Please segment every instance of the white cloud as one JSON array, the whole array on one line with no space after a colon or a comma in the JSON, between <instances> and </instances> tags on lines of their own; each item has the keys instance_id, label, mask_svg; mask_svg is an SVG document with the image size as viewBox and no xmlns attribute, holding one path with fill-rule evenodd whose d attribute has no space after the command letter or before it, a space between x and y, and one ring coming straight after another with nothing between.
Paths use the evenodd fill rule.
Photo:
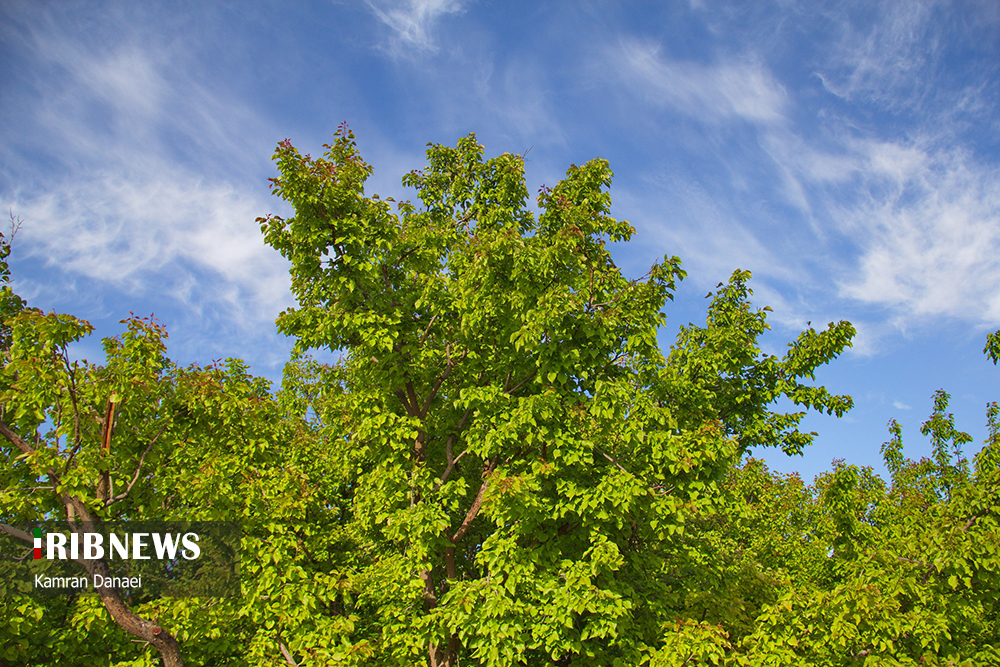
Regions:
<instances>
[{"instance_id":1,"label":"white cloud","mask_svg":"<svg viewBox=\"0 0 1000 667\"><path fill-rule=\"evenodd\" d=\"M985 166L960 149L866 141L858 147L862 159L858 173L865 196L839 209L837 217L846 223L845 231L856 237L859 248L856 273L840 282L841 293L851 298L892 307L901 320L943 315L956 317L994 327L1000 320L1000 170Z\"/></svg>"},{"instance_id":2,"label":"white cloud","mask_svg":"<svg viewBox=\"0 0 1000 667\"><path fill-rule=\"evenodd\" d=\"M815 268L823 268L838 287L839 296L884 309L897 329L905 330L910 324L929 317L954 317L985 326L996 326L1000 318L1000 171L947 140L915 138L907 141L889 141L872 137L856 138L857 131L837 133L822 147L784 127L767 131L760 142L778 169L781 196L809 222L814 232L812 243L794 256L780 257L781 262L793 265L806 254L823 259Z\"/></svg>"},{"instance_id":3,"label":"white cloud","mask_svg":"<svg viewBox=\"0 0 1000 667\"><path fill-rule=\"evenodd\" d=\"M644 246L681 256L686 265L694 269L702 284L709 285L727 279L735 268L750 270L758 277L779 277L785 280L794 280L794 269L777 260L772 248L760 241L755 233L743 223L727 201L721 200L694 179L672 174L647 175L648 185L640 191L619 187L614 194L617 208L636 225ZM670 219L664 220L662 210L670 210Z\"/></svg>"},{"instance_id":4,"label":"white cloud","mask_svg":"<svg viewBox=\"0 0 1000 667\"><path fill-rule=\"evenodd\" d=\"M767 279L770 301L789 308L785 317L790 325L830 311L833 296L816 290L833 282L839 297L854 301L869 323L854 352L869 355L889 329L904 330L917 321L949 316L984 326L997 326L1000 316L1000 170L965 149L950 119L978 105L966 87L949 108L942 96L897 133L850 116L844 108L817 108L821 125L801 124L802 95L790 102L786 89L763 63L745 58L716 59L712 65L669 59L659 48L632 41L612 50L616 64L608 74L650 107L665 107L691 118L718 145L713 153L702 148L698 160L718 163L722 186L671 173L660 178L645 196L672 211L673 223L658 232L678 253L717 274L725 266L742 266ZM830 73L823 74L824 84L845 98L886 94L886 104L903 98L936 56L937 42L929 37L934 4L898 4L889 6L879 23L864 34L847 30L835 58L836 86ZM798 213L772 217L776 203L785 205ZM745 122L754 128L749 136L730 132ZM849 301L836 310L856 310ZM812 302L807 296L821 296L823 303Z\"/></svg>"},{"instance_id":5,"label":"white cloud","mask_svg":"<svg viewBox=\"0 0 1000 667\"><path fill-rule=\"evenodd\" d=\"M276 253L263 245L254 219L270 206L262 195L239 190L226 183L207 184L171 165L161 164L161 169L148 173L105 172L66 180L51 191L3 203L28 221L23 230L24 252L45 262L47 266L82 275L133 291L168 290L178 298L191 303L222 301L235 308L241 299L250 299L265 307L261 315L270 320L287 299L287 265ZM201 286L209 291L191 299L192 270L207 270L216 275L216 282Z\"/></svg>"},{"instance_id":6,"label":"white cloud","mask_svg":"<svg viewBox=\"0 0 1000 667\"><path fill-rule=\"evenodd\" d=\"M690 61L673 60L663 56L658 47L633 41L625 41L611 56L618 65L617 75L623 76L635 93L658 105L670 106L681 112L704 121L725 122L737 118L756 123L773 123L781 120L785 114L786 93L765 68L754 62L724 62L708 65Z\"/></svg>"},{"instance_id":7,"label":"white cloud","mask_svg":"<svg viewBox=\"0 0 1000 667\"><path fill-rule=\"evenodd\" d=\"M566 138L560 123L547 73L532 60L520 57L514 57L502 66L496 66L492 63L481 68L474 88L476 97L473 103L478 107L478 118L488 117L494 119L492 126L503 129L504 139L520 143L514 146L504 146L501 150L517 152L526 150L532 145L565 144ZM449 112L462 119L462 125L469 123L468 105L467 101L461 109L454 109ZM453 86L453 81L445 81L443 87L449 91ZM443 90L440 98L447 100L452 94Z\"/></svg>"},{"instance_id":8,"label":"white cloud","mask_svg":"<svg viewBox=\"0 0 1000 667\"><path fill-rule=\"evenodd\" d=\"M927 74L926 68L937 56L938 41L927 37L933 26L930 19L937 3L933 0L898 0L872 5L869 10L877 14L875 20L865 22L851 21L846 7L832 19L841 32L838 42L829 52L831 58L817 74L829 91L845 99L856 99L892 106L914 103L914 93L918 93L914 73L922 70ZM923 91L930 89L924 85Z\"/></svg>"},{"instance_id":9,"label":"white cloud","mask_svg":"<svg viewBox=\"0 0 1000 667\"><path fill-rule=\"evenodd\" d=\"M275 209L265 190L266 160L277 134L242 102L225 94L225 86L184 58L184 47L126 37L90 42L60 28L58 21L34 19L22 30L22 48L32 61L33 90L21 89L21 127L3 130L8 158L5 191L0 192L0 203L25 219L19 254L63 273L65 281L79 275L134 293L169 293L189 307L223 310L242 327L258 327L289 303L287 266L277 253L263 244L255 218Z\"/></svg>"},{"instance_id":10,"label":"white cloud","mask_svg":"<svg viewBox=\"0 0 1000 667\"><path fill-rule=\"evenodd\" d=\"M445 15L459 13L463 8L464 0L366 0L368 5L377 18L392 30L392 47L397 53L401 46L429 53L437 49L433 34L433 29L438 20Z\"/></svg>"},{"instance_id":11,"label":"white cloud","mask_svg":"<svg viewBox=\"0 0 1000 667\"><path fill-rule=\"evenodd\" d=\"M894 400L893 405L896 409L909 411L913 408L899 400Z\"/></svg>"}]
</instances>

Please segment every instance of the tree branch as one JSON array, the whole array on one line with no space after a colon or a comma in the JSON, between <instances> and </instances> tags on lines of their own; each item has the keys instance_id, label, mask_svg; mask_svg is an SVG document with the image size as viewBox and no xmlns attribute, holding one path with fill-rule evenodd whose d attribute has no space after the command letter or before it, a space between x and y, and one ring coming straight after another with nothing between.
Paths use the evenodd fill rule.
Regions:
<instances>
[{"instance_id":1,"label":"tree branch","mask_svg":"<svg viewBox=\"0 0 1000 667\"><path fill-rule=\"evenodd\" d=\"M595 445L594 449L623 472L630 475L634 477L638 477L626 469L616 460Z\"/></svg>"},{"instance_id":2,"label":"tree branch","mask_svg":"<svg viewBox=\"0 0 1000 667\"><path fill-rule=\"evenodd\" d=\"M484 494L488 485L488 479L482 483L472 504L459 528L456 532L449 540L454 544L461 540L467 532L469 528L481 509Z\"/></svg>"},{"instance_id":3,"label":"tree branch","mask_svg":"<svg viewBox=\"0 0 1000 667\"><path fill-rule=\"evenodd\" d=\"M457 463L468 451L467 448L456 457L453 458L453 444L456 437L464 427L468 419L472 412L472 407L468 407L456 429L448 438L446 442L446 455L447 465L437 484L432 488L432 493L437 491L447 480Z\"/></svg>"},{"instance_id":4,"label":"tree branch","mask_svg":"<svg viewBox=\"0 0 1000 667\"><path fill-rule=\"evenodd\" d=\"M481 508L485 492L488 486L489 479L489 475L493 470L498 459L494 458L484 469L483 475L485 479L479 489L476 496L461 525L454 535L448 539L454 544L461 540L467 532Z\"/></svg>"},{"instance_id":5,"label":"tree branch","mask_svg":"<svg viewBox=\"0 0 1000 667\"><path fill-rule=\"evenodd\" d=\"M422 345L427 337L433 324L438 317L438 314L434 314L428 324L419 341L418 345Z\"/></svg>"},{"instance_id":6,"label":"tree branch","mask_svg":"<svg viewBox=\"0 0 1000 667\"><path fill-rule=\"evenodd\" d=\"M34 451L30 444L25 441L19 436L4 422L0 419L0 435L2 435L23 453L31 455Z\"/></svg>"},{"instance_id":7,"label":"tree branch","mask_svg":"<svg viewBox=\"0 0 1000 667\"><path fill-rule=\"evenodd\" d=\"M966 522L962 528L962 532L967 532L973 525L976 521L978 519L988 514L988 509L984 509L972 515Z\"/></svg>"},{"instance_id":8,"label":"tree branch","mask_svg":"<svg viewBox=\"0 0 1000 667\"><path fill-rule=\"evenodd\" d=\"M177 640L160 626L144 619L134 613L124 601L116 589L104 585L93 589L98 593L105 607L119 626L131 634L153 645L160 653L165 667L183 667L183 661ZM79 532L81 528L75 519L79 518L85 523L97 523L96 517L81 499L74 495L56 492L67 510L67 521L75 532ZM34 452L33 448L19 436L4 422L0 419L0 434L26 455ZM85 561L79 558L76 562L83 566L89 575L100 574L106 579L110 580L109 570L103 561ZM59 486L59 475L50 468L47 473L55 487ZM3 531L21 539L21 537L3 527Z\"/></svg>"},{"instance_id":9,"label":"tree branch","mask_svg":"<svg viewBox=\"0 0 1000 667\"><path fill-rule=\"evenodd\" d=\"M468 350L465 350L457 361L452 360L450 354L450 342L445 345L446 363L446 367L444 371L436 380L430 392L420 410L419 418L423 419L426 415L431 403L436 396L442 384L449 376L455 366L463 361L468 354Z\"/></svg>"},{"instance_id":10,"label":"tree branch","mask_svg":"<svg viewBox=\"0 0 1000 667\"><path fill-rule=\"evenodd\" d=\"M71 363L65 345L62 348L62 359L66 367L69 380L68 390L73 406L74 432L74 445L72 455L68 458L64 473L68 471L69 462L81 446L82 440L82 435L80 421L80 412L77 397L75 373Z\"/></svg>"},{"instance_id":11,"label":"tree branch","mask_svg":"<svg viewBox=\"0 0 1000 667\"><path fill-rule=\"evenodd\" d=\"M0 523L0 532L3 532L19 540L33 544L34 539L31 535L6 524Z\"/></svg>"},{"instance_id":12,"label":"tree branch","mask_svg":"<svg viewBox=\"0 0 1000 667\"><path fill-rule=\"evenodd\" d=\"M294 659L287 646L279 639L278 641L279 649L287 665L293 667L297 667L297 664Z\"/></svg>"},{"instance_id":13,"label":"tree branch","mask_svg":"<svg viewBox=\"0 0 1000 667\"><path fill-rule=\"evenodd\" d=\"M99 477L96 497L107 506L109 505L109 497L111 493L110 463L109 459L110 455L110 448L115 416L116 403L109 397L106 403L106 412L102 432L101 455L104 461L107 465L107 469L101 471Z\"/></svg>"},{"instance_id":14,"label":"tree branch","mask_svg":"<svg viewBox=\"0 0 1000 667\"><path fill-rule=\"evenodd\" d=\"M530 373L521 381L511 389L507 391L508 395L512 395L520 389L537 374L537 369Z\"/></svg>"},{"instance_id":15,"label":"tree branch","mask_svg":"<svg viewBox=\"0 0 1000 667\"><path fill-rule=\"evenodd\" d=\"M156 441L166 430L170 422L169 418L150 441L141 456L132 477L125 490L121 493L106 501L104 506L108 507L126 498L140 477L142 466L146 457Z\"/></svg>"}]
</instances>

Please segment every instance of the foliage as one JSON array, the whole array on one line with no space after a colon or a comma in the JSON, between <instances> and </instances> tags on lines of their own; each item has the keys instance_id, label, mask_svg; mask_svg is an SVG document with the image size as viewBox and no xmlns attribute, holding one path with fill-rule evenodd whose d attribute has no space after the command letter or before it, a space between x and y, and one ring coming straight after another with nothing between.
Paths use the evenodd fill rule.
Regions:
<instances>
[{"instance_id":1,"label":"foliage","mask_svg":"<svg viewBox=\"0 0 1000 667\"><path fill-rule=\"evenodd\" d=\"M242 599L158 599L125 601L141 628L106 595L51 599L0 596L0 665L137 665L165 664L274 666L505 665L999 665L1000 408L987 406L989 440L970 466L961 451L971 441L948 412L949 394L939 391L923 431L933 455L917 462L904 457L902 428L894 421L882 450L890 480L842 461L809 484L795 475L776 475L748 452L763 446L799 454L815 435L798 430L806 409L841 416L852 401L813 384L816 370L848 347L855 330L846 321L800 334L780 357L763 352L768 309L751 305L750 273L738 270L711 294L705 325L685 324L665 355L657 341L673 291L684 276L678 258L667 256L640 279L627 279L615 265L606 244L628 242L635 230L611 216L610 167L602 159L571 167L562 182L538 191L536 210L528 206L522 157L506 154L488 159L472 135L451 146L429 145L427 168L403 177L419 201L397 202L364 192L373 169L361 158L351 132L342 126L321 158L301 154L287 141L278 144L273 192L293 205L294 216L260 218L265 240L289 259L296 306L279 315L278 328L297 342L277 392L237 360L180 368L166 357L166 331L154 320L130 317L121 336L106 340L101 365L74 358L73 348L92 328L80 319L30 309L9 289L8 244L0 244L0 524L56 515L111 519L228 519L242 522ZM325 366L307 355L322 347L339 359ZM139 632L156 625L158 644ZM778 400L798 407L790 413L774 409Z\"/></svg>"},{"instance_id":2,"label":"foliage","mask_svg":"<svg viewBox=\"0 0 1000 667\"><path fill-rule=\"evenodd\" d=\"M666 365L661 369L659 390L688 429L712 420L721 422L742 453L754 447L779 447L788 454L798 454L813 441L815 433L800 433L797 428L806 411L787 414L771 412L768 408L781 397L790 399L793 404L841 416L853 406L850 396L834 396L822 386L808 386L801 381L806 378L814 381L816 368L834 358L848 345L856 330L849 322L831 323L826 331L819 332L811 328L800 335L783 358L762 355L757 338L771 327L765 321L769 306L754 311L749 302L748 271L736 271L728 284L721 284L710 306L705 327L683 326Z\"/></svg>"},{"instance_id":3,"label":"foliage","mask_svg":"<svg viewBox=\"0 0 1000 667\"><path fill-rule=\"evenodd\" d=\"M889 487L869 470L838 463L833 471L818 478L810 494L797 494L796 512L812 514L810 534L795 543L806 550L797 558L781 558L783 565L804 564L787 574L774 599L763 608L752 629L728 656L733 664L845 665L862 664L924 664L975 665L996 664L1000 660L997 594L1000 572L1000 495L1000 469L982 467L970 475L960 452L964 438L946 413L948 395L938 391L931 417L921 430L931 438L934 457L915 461L901 457L901 429L894 421L889 425L893 437L883 450L893 481ZM993 460L997 443L994 439L985 446L980 460ZM787 504L771 504L769 509L780 517L786 515ZM741 477L760 464L751 462L738 473ZM827 558L816 558L827 549Z\"/></svg>"},{"instance_id":4,"label":"foliage","mask_svg":"<svg viewBox=\"0 0 1000 667\"><path fill-rule=\"evenodd\" d=\"M666 257L639 280L627 280L612 261L605 243L629 241L634 229L610 216L610 167L601 159L570 168L563 182L538 190L538 218L528 209L522 158L511 154L487 159L472 135L452 147L430 145L427 169L408 174L402 182L416 190L420 203L386 201L363 193L372 168L359 157L353 135L343 126L322 158L303 156L286 140L274 154L281 176L272 180L273 192L293 204L295 217L261 219L265 239L291 261L292 290L300 305L280 315L279 329L297 338L300 352L321 346L343 354L326 379L329 390L314 404L333 457L344 462L352 534L365 555L354 564L355 604L372 618L363 635L381 659L405 663L424 653L432 665L453 665L464 655L481 664L631 664L644 659L673 615L676 587L668 583L691 566L684 537L686 524L712 513L717 483L739 453L752 446L780 446L794 453L811 440L795 428L802 414L773 414L768 408L783 395L799 405L841 414L851 401L800 382L846 347L854 330L846 323L803 333L782 360L761 353L756 341L766 328L766 312L749 307L748 273L739 271L713 296L706 327L685 326L667 360L656 344L665 305L683 274L678 258Z\"/></svg>"},{"instance_id":5,"label":"foliage","mask_svg":"<svg viewBox=\"0 0 1000 667\"><path fill-rule=\"evenodd\" d=\"M156 321L136 318L125 321L126 330L119 338L104 340L107 362L101 366L73 360L68 347L91 331L90 325L74 318L26 308L8 321L13 340L0 376L1 427L13 447L2 449L2 522L12 524L60 518L92 524L114 520L235 520L239 511L239 460L254 460L254 401L267 400L267 386L249 377L239 362L208 369L174 367L163 354L165 332ZM135 659L144 652L127 640L123 627L133 634L154 628L166 660L174 639L145 618L168 618L190 603L167 610L161 602L151 601L131 608L114 592L100 597L121 628L103 618L103 608L93 600L19 600L16 615L33 614L42 622L27 636L14 627L0 628L0 644L16 646L18 657L26 663L73 664L107 654L110 646L123 645L120 656ZM193 627L217 624L222 603L206 613L186 615ZM187 635L192 627L178 621L174 636ZM64 633L63 623L80 628L80 632ZM110 448L102 446L110 424Z\"/></svg>"},{"instance_id":6,"label":"foliage","mask_svg":"<svg viewBox=\"0 0 1000 667\"><path fill-rule=\"evenodd\" d=\"M131 317L121 337L104 340L105 364L99 365L73 359L70 346L91 332L90 325L73 317L24 308L4 320L12 338L0 374L0 427L8 444L0 449L0 524L16 524L54 517L93 523L128 520L241 520L245 531L244 553L278 553L280 508L268 503L268 495L280 492L277 505L302 504L302 479L320 480L323 475L303 424L289 417L264 380L251 377L242 361L230 360L207 367L177 367L164 356L166 332L155 320ZM13 591L3 590L0 620L0 660L8 664L97 665L115 655L114 665L150 664L152 648L130 641L130 634L151 643L168 664L181 664L180 643L186 660L196 665L229 659L266 636L270 647L274 637L264 625L247 625L247 618L259 618L233 600L170 599L127 601L113 593L67 598L8 597ZM249 591L260 590L282 565L251 561L243 566L243 583ZM265 608L274 613L298 607L298 601L276 602Z\"/></svg>"},{"instance_id":7,"label":"foliage","mask_svg":"<svg viewBox=\"0 0 1000 667\"><path fill-rule=\"evenodd\" d=\"M1000 361L1000 329L999 331L988 334L986 346L984 349L984 353L996 364Z\"/></svg>"}]
</instances>

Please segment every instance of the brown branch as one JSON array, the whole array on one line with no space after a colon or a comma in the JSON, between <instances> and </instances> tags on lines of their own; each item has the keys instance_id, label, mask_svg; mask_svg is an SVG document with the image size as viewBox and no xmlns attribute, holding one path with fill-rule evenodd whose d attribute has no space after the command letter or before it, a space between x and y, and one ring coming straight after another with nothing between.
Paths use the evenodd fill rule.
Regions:
<instances>
[{"instance_id":1,"label":"brown branch","mask_svg":"<svg viewBox=\"0 0 1000 667\"><path fill-rule=\"evenodd\" d=\"M82 440L82 436L80 422L80 411L77 398L75 372L69 360L68 353L64 345L62 351L62 359L66 367L69 381L68 391L73 405L74 431L74 447L71 456L67 459L67 463L64 472L68 471L69 462L81 446Z\"/></svg>"},{"instance_id":2,"label":"brown branch","mask_svg":"<svg viewBox=\"0 0 1000 667\"><path fill-rule=\"evenodd\" d=\"M31 445L14 432L6 423L0 420L0 435L2 435L23 453L29 455L35 452ZM80 500L64 494L59 494L57 490L57 494L62 502L68 507L71 505L74 507L86 508ZM51 486L57 489L61 485L60 476L54 469L50 468L45 472L52 483Z\"/></svg>"},{"instance_id":3,"label":"brown branch","mask_svg":"<svg viewBox=\"0 0 1000 667\"><path fill-rule=\"evenodd\" d=\"M134 613L125 602L115 588L103 585L94 587L94 591L99 595L105 607L117 624L129 633L152 645L160 652L164 667L184 667L177 639L157 624L146 620ZM75 497L63 495L68 517L79 517L84 524L94 524L98 522L90 510ZM110 572L104 560L87 560L73 559L83 567L92 578L99 573L105 581L111 581ZM9 530L0 523L0 529L20 539L25 539L27 535L17 535L21 531ZM68 522L73 531L78 533L83 530L82 526L70 518Z\"/></svg>"},{"instance_id":4,"label":"brown branch","mask_svg":"<svg viewBox=\"0 0 1000 667\"><path fill-rule=\"evenodd\" d=\"M422 345L429 334L431 328L435 321L438 317L438 314L434 314L428 324L426 328L419 341L418 345Z\"/></svg>"},{"instance_id":5,"label":"brown branch","mask_svg":"<svg viewBox=\"0 0 1000 667\"><path fill-rule=\"evenodd\" d=\"M413 386L412 381L408 380L405 386L406 395L408 400L408 415L414 417L421 417L416 406L420 403Z\"/></svg>"},{"instance_id":6,"label":"brown branch","mask_svg":"<svg viewBox=\"0 0 1000 667\"><path fill-rule=\"evenodd\" d=\"M93 589L98 593L105 607L117 624L129 633L153 645L160 653L165 667L183 667L183 661L177 640L168 632L158 625L142 618L133 612L123 600L116 589L104 585ZM98 522L95 516L82 500L69 494L59 493L59 497L67 510L67 520L73 530L78 532L82 529L75 519L79 518L82 522L93 524ZM8 425L0 419L0 434L26 455L34 452L31 446L10 429ZM82 565L90 575L101 574L106 580L110 580L110 574L106 564L102 561L84 561L80 558L76 562ZM47 473L56 488L60 485L58 474L50 468Z\"/></svg>"},{"instance_id":7,"label":"brown branch","mask_svg":"<svg viewBox=\"0 0 1000 667\"><path fill-rule=\"evenodd\" d=\"M146 457L156 441L166 430L171 420L168 420L150 441L141 456L132 477L125 490L121 493L110 499L105 502L105 506L108 507L126 498L140 477L142 466Z\"/></svg>"},{"instance_id":8,"label":"brown branch","mask_svg":"<svg viewBox=\"0 0 1000 667\"><path fill-rule=\"evenodd\" d=\"M446 442L446 455L447 465L437 484L433 488L431 493L435 492L446 482L457 463L469 450L465 450L456 457L453 458L453 444L456 437L463 429L472 412L472 406L467 409L455 430L448 438Z\"/></svg>"},{"instance_id":9,"label":"brown branch","mask_svg":"<svg viewBox=\"0 0 1000 667\"><path fill-rule=\"evenodd\" d=\"M603 451L595 445L594 449L603 456L610 462L614 464L617 468L626 473L634 477L639 477L635 475L622 466L619 462Z\"/></svg>"},{"instance_id":10,"label":"brown branch","mask_svg":"<svg viewBox=\"0 0 1000 667\"><path fill-rule=\"evenodd\" d=\"M467 454L469 450L464 450L449 463L438 484L433 488L436 490L445 482L462 457L463 457Z\"/></svg>"},{"instance_id":11,"label":"brown branch","mask_svg":"<svg viewBox=\"0 0 1000 667\"><path fill-rule=\"evenodd\" d=\"M494 458L484 469L483 475L484 480L477 493L475 498L462 523L454 535L449 538L452 544L456 544L465 535L481 509L485 492L488 486L489 478L489 474L493 471L498 459Z\"/></svg>"},{"instance_id":12,"label":"brown branch","mask_svg":"<svg viewBox=\"0 0 1000 667\"><path fill-rule=\"evenodd\" d=\"M109 398L107 402L106 413L104 423L102 443L102 450L106 452L110 452L110 447L113 427L114 423L116 407L117 403L113 401Z\"/></svg>"},{"instance_id":13,"label":"brown branch","mask_svg":"<svg viewBox=\"0 0 1000 667\"><path fill-rule=\"evenodd\" d=\"M19 436L4 422L0 420L0 435L2 435L23 453L31 455L34 451L30 444L25 441Z\"/></svg>"},{"instance_id":14,"label":"brown branch","mask_svg":"<svg viewBox=\"0 0 1000 667\"><path fill-rule=\"evenodd\" d=\"M78 441L70 451L67 457L63 467L63 474L68 473L70 466L75 458L76 455L79 451L82 446L82 441Z\"/></svg>"},{"instance_id":15,"label":"brown branch","mask_svg":"<svg viewBox=\"0 0 1000 667\"><path fill-rule=\"evenodd\" d=\"M962 528L962 532L967 532L978 519L988 514L988 509L984 509L972 515L966 522Z\"/></svg>"},{"instance_id":16,"label":"brown branch","mask_svg":"<svg viewBox=\"0 0 1000 667\"><path fill-rule=\"evenodd\" d=\"M482 483L472 504L459 528L456 532L449 540L454 544L461 540L467 532L469 528L481 509L484 495L488 485L488 479Z\"/></svg>"},{"instance_id":17,"label":"brown branch","mask_svg":"<svg viewBox=\"0 0 1000 667\"><path fill-rule=\"evenodd\" d=\"M3 532L19 540L33 544L34 539L32 536L25 532L8 525L0 523L0 532Z\"/></svg>"},{"instance_id":18,"label":"brown branch","mask_svg":"<svg viewBox=\"0 0 1000 667\"><path fill-rule=\"evenodd\" d=\"M508 395L512 395L520 389L529 381L534 378L537 373L537 368L511 389L507 391Z\"/></svg>"},{"instance_id":19,"label":"brown branch","mask_svg":"<svg viewBox=\"0 0 1000 667\"><path fill-rule=\"evenodd\" d=\"M97 498L108 507L111 490L110 465L109 457L110 455L110 447L115 414L116 403L109 397L106 403L106 412L102 432L102 438L101 451L102 461L109 467L100 473L97 488Z\"/></svg>"},{"instance_id":20,"label":"brown branch","mask_svg":"<svg viewBox=\"0 0 1000 667\"><path fill-rule=\"evenodd\" d=\"M135 614L123 600L116 589L107 586L95 587L94 590L99 594L105 607L117 624L129 633L153 645L159 652L163 660L164 667L184 667L177 639L162 627ZM108 568L103 561L77 561L82 563L90 575L101 574L105 581L110 579Z\"/></svg>"},{"instance_id":21,"label":"brown branch","mask_svg":"<svg viewBox=\"0 0 1000 667\"><path fill-rule=\"evenodd\" d=\"M279 639L278 641L279 649L287 665L289 665L292 667L297 667L297 664L294 659L287 646Z\"/></svg>"},{"instance_id":22,"label":"brown branch","mask_svg":"<svg viewBox=\"0 0 1000 667\"><path fill-rule=\"evenodd\" d=\"M396 391L396 395L402 404L404 409L408 416L413 416L411 408L405 392L401 389Z\"/></svg>"},{"instance_id":23,"label":"brown branch","mask_svg":"<svg viewBox=\"0 0 1000 667\"><path fill-rule=\"evenodd\" d=\"M468 350L465 350L457 361L453 360L450 355L450 342L445 345L446 363L446 367L444 371L436 380L428 396L420 409L419 417L423 419L426 415L431 403L436 396L443 382L448 378L455 366L463 361L468 354Z\"/></svg>"}]
</instances>

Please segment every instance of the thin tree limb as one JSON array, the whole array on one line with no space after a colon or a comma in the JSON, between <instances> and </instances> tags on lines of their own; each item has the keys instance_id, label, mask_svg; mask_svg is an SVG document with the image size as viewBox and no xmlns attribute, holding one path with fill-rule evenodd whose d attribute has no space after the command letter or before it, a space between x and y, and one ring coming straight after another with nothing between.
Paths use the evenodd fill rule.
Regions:
<instances>
[{"instance_id":1,"label":"thin tree limb","mask_svg":"<svg viewBox=\"0 0 1000 667\"><path fill-rule=\"evenodd\" d=\"M156 441L165 431L171 421L168 420L152 438L143 452L140 458L132 477L125 490L121 493L106 501L105 506L108 507L126 498L140 477L142 466L146 457Z\"/></svg>"}]
</instances>

